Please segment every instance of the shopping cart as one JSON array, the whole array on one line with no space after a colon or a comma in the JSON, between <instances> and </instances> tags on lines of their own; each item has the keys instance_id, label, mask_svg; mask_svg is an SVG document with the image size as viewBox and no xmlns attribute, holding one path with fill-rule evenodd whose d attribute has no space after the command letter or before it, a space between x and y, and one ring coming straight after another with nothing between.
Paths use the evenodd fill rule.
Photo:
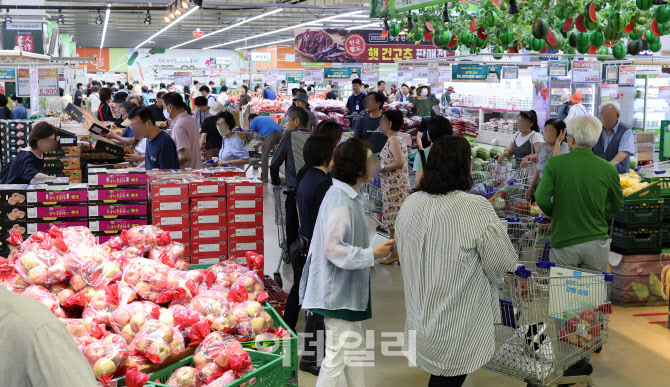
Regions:
<instances>
[{"instance_id":1,"label":"shopping cart","mask_svg":"<svg viewBox=\"0 0 670 387\"><path fill-rule=\"evenodd\" d=\"M664 177L670 177L670 161L661 161L649 165L635 168L635 170L640 176L645 178Z\"/></svg>"},{"instance_id":2,"label":"shopping cart","mask_svg":"<svg viewBox=\"0 0 670 387\"><path fill-rule=\"evenodd\" d=\"M283 284L280 272L282 262L285 263L290 263L289 250L289 246L287 246L286 235L286 210L285 206L286 200L286 187L280 186L273 187L275 211L275 224L277 227L279 247L280 247L280 259L278 263L278 266L273 276L276 283L282 288Z\"/></svg>"},{"instance_id":3,"label":"shopping cart","mask_svg":"<svg viewBox=\"0 0 670 387\"><path fill-rule=\"evenodd\" d=\"M544 217L530 218L518 218L511 217L500 220L507 231L508 236L518 255L518 260L531 262L542 261L549 261L550 243L551 225L548 218Z\"/></svg>"},{"instance_id":4,"label":"shopping cart","mask_svg":"<svg viewBox=\"0 0 670 387\"><path fill-rule=\"evenodd\" d=\"M245 171L247 173L248 169L253 167L254 170L260 168L261 164L261 151L260 144L262 144L263 138L260 134L252 132L246 132L243 140L245 147L249 154L249 163Z\"/></svg>"},{"instance_id":5,"label":"shopping cart","mask_svg":"<svg viewBox=\"0 0 670 387\"><path fill-rule=\"evenodd\" d=\"M599 349L609 338L609 316L612 312L609 297L612 275L566 267L558 267L550 262L523 262L515 272L505 275L498 289L501 312L501 319L494 327L495 348L493 357L483 368L522 380L529 386L546 386L560 384L585 383L590 386L594 385L589 376L578 376L564 377L563 374L567 368Z\"/></svg>"},{"instance_id":6,"label":"shopping cart","mask_svg":"<svg viewBox=\"0 0 670 387\"><path fill-rule=\"evenodd\" d=\"M379 174L373 181L374 182L362 184L359 192L361 193L363 199L366 215L370 216L378 225L388 231L379 218L383 209L382 199L381 182Z\"/></svg>"}]
</instances>

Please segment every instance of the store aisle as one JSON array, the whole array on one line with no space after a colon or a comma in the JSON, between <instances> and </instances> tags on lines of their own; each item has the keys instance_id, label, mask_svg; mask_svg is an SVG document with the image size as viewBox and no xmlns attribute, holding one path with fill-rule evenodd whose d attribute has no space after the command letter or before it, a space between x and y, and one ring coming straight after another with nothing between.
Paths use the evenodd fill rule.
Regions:
<instances>
[{"instance_id":1,"label":"store aisle","mask_svg":"<svg viewBox=\"0 0 670 387\"><path fill-rule=\"evenodd\" d=\"M665 324L649 324L650 321L667 320L667 316L632 317L636 314L667 313L669 308L614 308L611 326L611 338L600 354L593 355L592 360L594 370L593 379L597 386L620 387L667 385L666 367L670 362L670 331ZM408 366L407 360L401 356L390 357L381 355L382 347L381 332L403 332L405 317L405 309L401 267L377 265L371 271L373 319L364 322L364 328L372 331L375 339L373 343L368 342L368 348L374 352L374 363L365 370L367 387L427 386L429 375L420 369ZM270 275L275 271L279 257L277 238L277 229L274 223L274 198L271 186L266 186L264 208L266 273ZM526 386L523 382L484 370L480 370L470 375L463 386L469 387L492 386L501 387L513 387ZM313 387L316 382L316 377L299 371L299 387ZM292 273L288 265L283 265L284 290L290 290ZM304 328L304 317L298 322L298 332ZM339 386L347 386L343 377ZM370 222L371 233L374 228Z\"/></svg>"}]
</instances>

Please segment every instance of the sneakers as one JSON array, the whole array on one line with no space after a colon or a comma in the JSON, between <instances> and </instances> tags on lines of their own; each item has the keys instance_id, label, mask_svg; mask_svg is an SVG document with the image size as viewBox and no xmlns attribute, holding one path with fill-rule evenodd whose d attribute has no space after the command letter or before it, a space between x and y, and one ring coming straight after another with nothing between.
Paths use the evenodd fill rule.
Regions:
<instances>
[{"instance_id":1,"label":"sneakers","mask_svg":"<svg viewBox=\"0 0 670 387\"><path fill-rule=\"evenodd\" d=\"M299 370L305 372L306 372L318 377L320 371L320 367L317 366L316 362L308 362L304 360L301 359L300 363L299 364Z\"/></svg>"}]
</instances>

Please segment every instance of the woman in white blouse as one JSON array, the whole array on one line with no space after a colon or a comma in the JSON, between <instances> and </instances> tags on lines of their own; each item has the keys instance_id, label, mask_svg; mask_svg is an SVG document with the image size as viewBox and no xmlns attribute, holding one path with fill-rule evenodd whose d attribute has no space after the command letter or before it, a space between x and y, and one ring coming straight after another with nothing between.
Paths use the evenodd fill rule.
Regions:
<instances>
[{"instance_id":1,"label":"woman in white blouse","mask_svg":"<svg viewBox=\"0 0 670 387\"><path fill-rule=\"evenodd\" d=\"M447 136L432 144L420 185L421 190L409 196L403 204L396 221L397 245L404 282L407 315L403 349L408 359L431 375L429 386L461 386L468 374L478 369L490 360L494 352L494 323L500 320L500 308L496 284L506 272L513 272L516 268L517 255L502 224L491 205L485 198L466 193L472 187L470 146L464 138Z\"/></svg>"},{"instance_id":2,"label":"woman in white blouse","mask_svg":"<svg viewBox=\"0 0 670 387\"><path fill-rule=\"evenodd\" d=\"M395 242L391 239L371 247L367 223L359 189L363 183L371 182L378 172L379 162L372 154L368 143L358 138L352 138L335 148L332 172L333 184L326 194L320 207L300 285L301 308L323 316L328 337L325 353L316 386L321 387L336 386L343 372L349 386L364 387L363 367L350 365L348 357L365 347L365 336L361 322L371 318L370 269L374 264L374 259L388 257ZM356 338L356 345L346 340L347 336Z\"/></svg>"}]
</instances>

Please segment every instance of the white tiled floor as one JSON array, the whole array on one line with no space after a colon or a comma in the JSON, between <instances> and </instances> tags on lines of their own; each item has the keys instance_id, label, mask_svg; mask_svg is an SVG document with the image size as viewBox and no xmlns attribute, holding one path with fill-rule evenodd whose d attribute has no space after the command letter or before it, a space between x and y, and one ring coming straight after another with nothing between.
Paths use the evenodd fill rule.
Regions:
<instances>
[{"instance_id":1,"label":"white tiled floor","mask_svg":"<svg viewBox=\"0 0 670 387\"><path fill-rule=\"evenodd\" d=\"M595 384L601 387L670 386L670 377L667 372L670 365L670 331L666 324L649 324L650 321L666 320L668 316L633 317L633 314L660 313L668 313L668 307L652 308L615 308L610 326L611 338L600 354L593 355L592 360L594 371L592 377ZM380 332L402 332L405 320L405 308L402 277L400 267L377 265L371 270L373 318L363 324L365 328L375 331L375 336L379 338ZM381 342L374 340L375 360L374 366L365 370L367 386L393 387L398 386L427 386L429 375L420 369L408 366L406 359L402 357L385 357L381 355ZM277 240L277 229L274 223L274 200L271 186L267 186L264 204L266 273L271 275L277 267L279 252ZM479 370L468 376L464 385L469 387L480 386L525 386L524 382L483 370ZM315 385L317 378L307 373L299 372L299 386L311 387ZM290 288L292 273L289 266L282 265L285 291ZM304 322L302 318L297 328L299 332L303 329ZM339 386L347 386L342 377ZM370 230L375 229L370 222Z\"/></svg>"}]
</instances>

